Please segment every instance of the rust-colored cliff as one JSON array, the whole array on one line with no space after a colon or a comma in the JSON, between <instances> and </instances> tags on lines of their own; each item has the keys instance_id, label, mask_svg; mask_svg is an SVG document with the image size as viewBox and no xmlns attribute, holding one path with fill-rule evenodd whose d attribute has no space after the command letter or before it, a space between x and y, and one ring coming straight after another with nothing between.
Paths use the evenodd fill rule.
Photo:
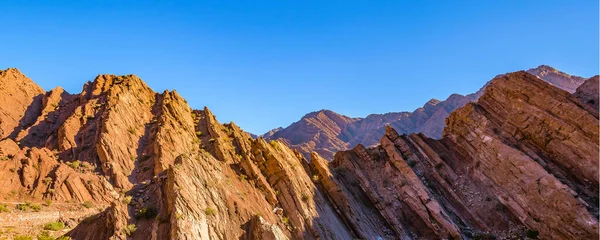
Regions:
<instances>
[{"instance_id":1,"label":"rust-colored cliff","mask_svg":"<svg viewBox=\"0 0 600 240\"><path fill-rule=\"evenodd\" d=\"M287 147L314 136L298 133L297 139L282 141L253 138L233 123L220 124L208 108L194 111L176 91L155 92L136 76L100 75L84 85L80 94L70 94L59 88L46 92L17 70L9 69L0 73L0 237L48 236L78 239L516 239L598 239L598 123L597 87L582 85L573 96L525 72L502 75L491 81L477 103L469 103L449 115L442 139L436 140L421 134L401 135L392 127L386 127L375 147L359 146L343 152L315 151L307 155ZM304 123L326 128L328 133L339 134L356 120L325 111L316 113ZM320 142L349 149L349 144L322 136ZM322 155L336 155L331 163Z\"/></svg>"}]
</instances>

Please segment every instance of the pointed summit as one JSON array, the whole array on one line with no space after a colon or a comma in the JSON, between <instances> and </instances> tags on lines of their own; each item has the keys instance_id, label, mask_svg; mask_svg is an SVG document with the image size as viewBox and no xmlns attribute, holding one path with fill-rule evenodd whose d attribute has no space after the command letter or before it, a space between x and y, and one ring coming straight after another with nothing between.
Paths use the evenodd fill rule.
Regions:
<instances>
[{"instance_id":1,"label":"pointed summit","mask_svg":"<svg viewBox=\"0 0 600 240\"><path fill-rule=\"evenodd\" d=\"M540 78L557 87L566 91L570 93L574 93L579 86L584 83L586 79L578 76L573 76L566 73L560 71L550 66L546 65L541 65L537 67L525 71Z\"/></svg>"},{"instance_id":2,"label":"pointed summit","mask_svg":"<svg viewBox=\"0 0 600 240\"><path fill-rule=\"evenodd\" d=\"M34 112L41 110L41 102L42 96L45 92L41 87L36 84L17 69L15 68L10 68L4 71L0 70L0 138L6 137L12 133L20 123L27 124L33 120L32 117Z\"/></svg>"},{"instance_id":3,"label":"pointed summit","mask_svg":"<svg viewBox=\"0 0 600 240\"><path fill-rule=\"evenodd\" d=\"M92 95L98 95L105 92L109 91L111 88L119 86L125 86L130 89L141 89L149 91L152 91L147 85L144 81L137 76L132 74L126 75L120 75L120 76L109 74L100 74L91 82L92 90Z\"/></svg>"}]
</instances>

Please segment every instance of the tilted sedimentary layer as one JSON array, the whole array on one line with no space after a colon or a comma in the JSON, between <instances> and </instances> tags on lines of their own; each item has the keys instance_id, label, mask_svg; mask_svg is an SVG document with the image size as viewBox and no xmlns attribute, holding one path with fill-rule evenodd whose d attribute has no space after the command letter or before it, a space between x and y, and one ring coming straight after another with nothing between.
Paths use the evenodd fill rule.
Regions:
<instances>
[{"instance_id":1,"label":"tilted sedimentary layer","mask_svg":"<svg viewBox=\"0 0 600 240\"><path fill-rule=\"evenodd\" d=\"M367 148L360 145L351 150L337 153L332 163L314 151L308 160L301 152L292 150L283 142L253 138L233 123L220 124L208 108L193 111L176 91L155 92L136 76L99 75L94 81L85 84L80 94L70 94L59 88L45 92L15 68L0 72L0 184L0 221L0 227L13 230L0 232L0 236L35 235L41 233L45 220L65 223L67 230L50 232L54 236L64 235L76 239L431 239L475 239L539 237L545 239L598 239L598 111L589 102L593 88L582 88L577 98L524 72L504 75L493 80L477 103L468 104L451 115L441 140L430 139L421 134L400 135L391 127L387 128L378 146ZM338 123L353 120L328 116ZM36 206L32 212L23 205Z\"/></svg>"},{"instance_id":2,"label":"tilted sedimentary layer","mask_svg":"<svg viewBox=\"0 0 600 240\"><path fill-rule=\"evenodd\" d=\"M349 149L359 144L370 146L378 143L379 138L385 133L386 126L391 126L400 133L422 133L429 137L437 139L442 138L442 132L445 126L445 119L455 110L462 107L471 102L476 102L483 93L485 88L488 84L486 83L479 91L465 96L458 94L453 94L443 101L432 99L423 106L412 112L393 112L382 114L372 114L364 118L352 118L327 110L323 110L307 114L303 118L287 127L274 129L262 136L268 139L280 139L290 145L293 149L297 149L307 157L312 151L316 151L327 159L332 160L335 152ZM526 71L563 90L574 93L579 86L586 82L585 78L570 75L545 65L540 66ZM591 87L599 85L587 84Z\"/></svg>"},{"instance_id":3,"label":"tilted sedimentary layer","mask_svg":"<svg viewBox=\"0 0 600 240\"><path fill-rule=\"evenodd\" d=\"M394 129L388 128L378 147L367 149L360 145L349 151L339 152L331 164L333 172L338 172L338 176L358 180L358 184L367 191L369 198L398 232L405 232L433 238L456 236L457 231L463 236L492 236L508 238L519 232L534 235L539 232L541 239L598 239L598 110L586 106L568 93L553 87L531 75L524 72L517 72L499 77L493 80L477 103L471 103L451 114L447 121L448 125L441 140L433 140L421 134L398 135Z\"/></svg>"}]
</instances>

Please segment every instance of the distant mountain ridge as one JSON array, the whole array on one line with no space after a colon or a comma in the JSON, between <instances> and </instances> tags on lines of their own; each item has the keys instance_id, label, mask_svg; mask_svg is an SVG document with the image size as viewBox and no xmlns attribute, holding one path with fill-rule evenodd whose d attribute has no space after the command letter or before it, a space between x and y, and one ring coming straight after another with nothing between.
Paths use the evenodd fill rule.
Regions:
<instances>
[{"instance_id":1,"label":"distant mountain ridge","mask_svg":"<svg viewBox=\"0 0 600 240\"><path fill-rule=\"evenodd\" d=\"M443 101L431 99L422 107L410 112L392 112L381 114L371 114L363 118L351 118L326 109L306 114L298 121L285 128L274 129L260 136L270 140L280 139L290 145L291 148L297 149L307 157L311 151L316 151L327 159L331 160L337 151L350 149L359 144L367 146L375 145L385 133L386 125L393 127L401 134L420 133L432 138L438 139L442 137L442 132L445 126L445 120L451 112L471 102L476 102L483 94L489 82L476 92L468 95L453 94ZM579 85L584 83L586 79L578 76L573 76L546 65L542 65L525 71L557 87L573 94Z\"/></svg>"}]
</instances>

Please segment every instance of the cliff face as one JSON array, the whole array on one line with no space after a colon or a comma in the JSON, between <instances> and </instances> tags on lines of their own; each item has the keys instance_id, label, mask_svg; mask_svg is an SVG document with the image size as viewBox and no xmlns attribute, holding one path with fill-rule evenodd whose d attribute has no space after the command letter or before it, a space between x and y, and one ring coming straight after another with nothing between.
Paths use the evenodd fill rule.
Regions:
<instances>
[{"instance_id":1,"label":"cliff face","mask_svg":"<svg viewBox=\"0 0 600 240\"><path fill-rule=\"evenodd\" d=\"M491 237L510 238L520 235L534 235L539 232L541 239L597 239L598 233L598 111L587 107L567 92L555 88L533 76L524 72L518 72L499 77L493 80L477 103L470 103L451 114L447 121L448 125L441 140L430 139L421 134L400 135L389 126L378 147L366 148L360 145L351 150L337 153L331 165L334 178L340 179L353 178L395 231L401 235L412 234L432 239L454 236L458 233L465 237Z\"/></svg>"},{"instance_id":2,"label":"cliff face","mask_svg":"<svg viewBox=\"0 0 600 240\"><path fill-rule=\"evenodd\" d=\"M574 95L576 97L588 105L597 110L599 107L599 97L597 93L599 92L598 87L599 89L599 76L597 75L588 80L578 87Z\"/></svg>"},{"instance_id":3,"label":"cliff face","mask_svg":"<svg viewBox=\"0 0 600 240\"><path fill-rule=\"evenodd\" d=\"M327 159L332 160L334 152L348 149L359 144L370 146L378 143L380 137L384 134L387 125L391 126L400 133L422 133L429 137L438 139L442 137L442 132L445 126L445 119L455 110L462 107L471 102L475 102L484 92L489 83L486 83L480 90L475 93L464 96L459 94L453 94L443 101L432 99L423 106L412 112L394 112L383 114L372 114L364 118L351 118L326 110L308 114L298 121L286 128L275 129L262 136L267 139L280 139L288 143L291 148L297 149L308 157L311 151L316 151ZM568 92L573 93L586 79L561 72L549 66L542 65L526 71L553 85ZM323 120L317 116L333 116L337 119L346 119L345 121ZM589 93L581 93L580 96L595 97ZM589 88L599 84L588 84ZM585 101L594 101L590 99Z\"/></svg>"},{"instance_id":4,"label":"cliff face","mask_svg":"<svg viewBox=\"0 0 600 240\"><path fill-rule=\"evenodd\" d=\"M469 103L450 115L442 140L431 139L422 134L401 135L391 127L386 128L377 146L367 148L362 145L336 154L332 163L315 151L307 156L286 146L309 141L349 147L326 136L344 133L343 129L359 121L325 111L312 114L301 124L296 125L298 130L327 128L327 135L298 134L294 141L255 139L233 123L220 124L208 108L194 111L176 91L155 92L136 76L99 75L94 81L85 84L80 94L70 94L59 88L46 93L16 70L11 68L0 75L0 84L13 87L14 100L0 102L3 123L0 127L5 134L0 143L0 237L41 234L44 224L57 221L65 224L65 230L49 231L52 236L67 235L74 239L431 239L478 239L538 237L544 239L598 239L598 111L581 100L524 72L503 75L493 80L477 103ZM579 98L594 96L592 87L581 87ZM442 102L431 101L422 111L429 114Z\"/></svg>"},{"instance_id":5,"label":"cliff face","mask_svg":"<svg viewBox=\"0 0 600 240\"><path fill-rule=\"evenodd\" d=\"M153 92L141 79L133 75L124 76L100 75L93 81L85 84L80 94L70 94L59 88L46 93L14 68L1 73L0 81L6 93L13 92L13 100L0 102L3 138L0 142L0 182L5 183L0 189L1 219L19 219L5 226L3 221L0 227L23 226L6 233L8 237L20 234L37 235L45 223L56 221L69 222L68 232L50 232L54 236L65 234L75 239L237 239L351 239L355 234L346 227L325 195L320 192L305 169L307 162L303 156L278 142L253 138L234 124L220 124L208 109L192 110L176 91ZM35 211L19 208L17 204L35 206ZM74 214L68 219L62 219L66 213ZM42 219L38 221L22 220L27 218Z\"/></svg>"}]
</instances>

